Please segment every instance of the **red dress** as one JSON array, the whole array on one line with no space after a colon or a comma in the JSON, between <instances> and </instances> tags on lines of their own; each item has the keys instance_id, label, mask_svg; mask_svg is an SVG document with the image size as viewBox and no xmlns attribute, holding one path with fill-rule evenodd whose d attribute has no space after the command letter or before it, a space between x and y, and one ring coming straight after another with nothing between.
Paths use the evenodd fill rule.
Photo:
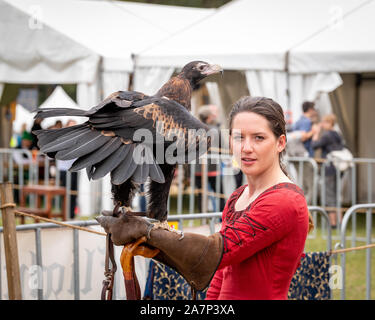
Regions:
<instances>
[{"instance_id":1,"label":"red dress","mask_svg":"<svg viewBox=\"0 0 375 320\"><path fill-rule=\"evenodd\" d=\"M206 300L221 300L286 299L291 280L300 262L303 252L308 231L308 211L303 192L299 187L291 183L280 183L266 190L260 195L245 209L240 211L235 211L234 207L237 200L247 185L239 188L233 193L227 202L223 212L221 232L224 244L223 256L219 266L212 280L206 296Z\"/></svg>"}]
</instances>

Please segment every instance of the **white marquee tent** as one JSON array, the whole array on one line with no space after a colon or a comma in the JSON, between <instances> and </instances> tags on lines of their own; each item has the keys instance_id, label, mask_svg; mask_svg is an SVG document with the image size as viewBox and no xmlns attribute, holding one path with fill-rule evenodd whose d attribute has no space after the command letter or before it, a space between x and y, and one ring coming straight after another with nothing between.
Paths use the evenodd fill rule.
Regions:
<instances>
[{"instance_id":1,"label":"white marquee tent","mask_svg":"<svg viewBox=\"0 0 375 320\"><path fill-rule=\"evenodd\" d=\"M290 70L294 73L300 73L339 72L344 84L334 91L331 96L335 113L338 117L341 128L350 149L354 151L358 158L375 158L375 145L369 142L375 135L375 110L374 106L375 96L375 37L374 33L375 27L375 0L360 2L357 7L346 14L337 10L338 16L335 24L321 30L292 50L290 54ZM370 201L369 194L374 200L375 192L369 193L366 182L370 179L375 182L375 173L369 174L367 166L363 165L359 169L359 178L362 183L358 184L358 193L363 200Z\"/></svg>"},{"instance_id":2,"label":"white marquee tent","mask_svg":"<svg viewBox=\"0 0 375 320\"><path fill-rule=\"evenodd\" d=\"M341 8L336 6L336 20L332 24L325 27L318 31L299 45L292 49L290 55L290 71L294 73L306 73L325 72L330 71L346 73L353 73L375 71L375 38L374 34L375 26L375 22L373 18L375 14L375 1L371 0L365 1L358 1L358 5L347 13Z\"/></svg>"},{"instance_id":3,"label":"white marquee tent","mask_svg":"<svg viewBox=\"0 0 375 320\"><path fill-rule=\"evenodd\" d=\"M268 0L261 1L251 0L235 0L220 8L213 15L191 27L165 40L140 54L137 58L137 74L150 76L147 70L153 68L153 73L158 74L155 69L168 67L179 68L184 65L187 61L199 59L210 61L220 64L227 70L240 70L245 76L249 92L253 95L262 95L274 98L282 105L292 111L293 120L297 120L301 113L301 101L306 100L314 100L319 98L322 93L332 91L342 84L338 69L332 68L308 69L308 63L313 64L313 59L296 61L291 60L298 57L293 55L294 49L321 31L330 28L335 29L339 24L342 17L350 16L355 11L369 2L364 0L319 0L315 1L301 0L286 0L282 1ZM327 104L326 112L330 111L328 98L322 95L320 103ZM289 99L286 92L289 85ZM361 57L357 55L356 60L360 61ZM331 57L329 52L326 57ZM289 78L286 72L288 68ZM319 47L319 42L315 45ZM287 59L289 54L289 64Z\"/></svg>"},{"instance_id":4,"label":"white marquee tent","mask_svg":"<svg viewBox=\"0 0 375 320\"><path fill-rule=\"evenodd\" d=\"M114 91L128 88L130 74L133 70L132 55L137 53L171 35L212 14L215 9L201 9L110 1L78 0L0 0L0 98L5 83L50 84L77 83L77 104L83 108L90 108L105 96ZM89 198L81 197L80 204L82 213L90 214L97 210ZM100 189L100 184L88 183L86 176L81 174L85 189L93 188Z\"/></svg>"},{"instance_id":5,"label":"white marquee tent","mask_svg":"<svg viewBox=\"0 0 375 320\"><path fill-rule=\"evenodd\" d=\"M321 114L335 112L339 119L340 127L351 150L355 151L358 157L375 158L375 147L368 145L368 137L375 135L374 123L375 115L373 104L375 97L375 44L373 31L375 30L375 0L286 0L282 1L272 0L234 0L217 10L215 14L187 29L142 52L137 58L136 80L142 83L146 77L152 85L152 74L165 71L167 67L174 69L182 67L187 61L199 59L221 64L226 70L223 81L210 82L206 83L210 96L214 97L220 92L222 107L227 108L242 95L246 94L267 96L276 100L289 111L289 120L296 121L302 112L301 105L304 100L312 100L316 102ZM365 194L365 189L358 192Z\"/></svg>"},{"instance_id":6,"label":"white marquee tent","mask_svg":"<svg viewBox=\"0 0 375 320\"><path fill-rule=\"evenodd\" d=\"M101 98L94 94L99 91L97 86L102 85L103 94L107 95L115 90L127 88L129 75L133 70L132 55L137 53L214 12L210 9L200 9L155 5L128 3L116 1L72 0L0 0L0 38L2 45L0 51L0 83L78 83L78 103L83 107L90 107ZM99 71L102 71L102 84L99 84Z\"/></svg>"}]
</instances>

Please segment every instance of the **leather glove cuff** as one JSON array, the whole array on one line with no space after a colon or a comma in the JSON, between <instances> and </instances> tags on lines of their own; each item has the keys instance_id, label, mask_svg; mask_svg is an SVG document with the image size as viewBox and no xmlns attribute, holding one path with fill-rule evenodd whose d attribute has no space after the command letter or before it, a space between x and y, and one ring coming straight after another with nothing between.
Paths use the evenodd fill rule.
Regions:
<instances>
[{"instance_id":1,"label":"leather glove cuff","mask_svg":"<svg viewBox=\"0 0 375 320\"><path fill-rule=\"evenodd\" d=\"M221 261L223 252L223 241L220 232L207 237L199 234L191 233L185 233L183 239L179 240L181 236L176 233L161 229L153 229L150 234L150 238L147 242L148 244L161 250L161 251L154 259L161 262L174 269L181 274L194 289L199 290L204 290L209 284Z\"/></svg>"}]
</instances>

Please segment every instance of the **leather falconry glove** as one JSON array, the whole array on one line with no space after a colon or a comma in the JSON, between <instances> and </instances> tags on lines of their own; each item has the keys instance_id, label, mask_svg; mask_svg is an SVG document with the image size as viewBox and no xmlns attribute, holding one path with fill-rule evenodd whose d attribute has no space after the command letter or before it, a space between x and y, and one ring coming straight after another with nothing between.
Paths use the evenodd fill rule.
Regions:
<instances>
[{"instance_id":1,"label":"leather falconry glove","mask_svg":"<svg viewBox=\"0 0 375 320\"><path fill-rule=\"evenodd\" d=\"M184 238L181 239L179 234L163 229L152 229L153 225L145 219L139 217L123 214L118 217L111 216L107 216L108 212L103 212L104 216L99 216L96 219L108 234L110 232L113 243L118 246L128 244L144 236L148 237L145 245L160 249L160 251L153 259L157 260L179 272L195 290L204 290L209 284L222 258L223 250L223 240L220 233L216 233L207 237L199 234L191 233L184 233Z\"/></svg>"}]
</instances>

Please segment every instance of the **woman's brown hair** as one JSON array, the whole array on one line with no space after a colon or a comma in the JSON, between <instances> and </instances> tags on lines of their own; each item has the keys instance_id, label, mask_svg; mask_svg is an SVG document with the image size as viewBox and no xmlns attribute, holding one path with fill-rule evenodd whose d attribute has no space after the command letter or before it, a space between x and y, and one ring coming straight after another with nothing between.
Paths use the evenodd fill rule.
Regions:
<instances>
[{"instance_id":1,"label":"woman's brown hair","mask_svg":"<svg viewBox=\"0 0 375 320\"><path fill-rule=\"evenodd\" d=\"M246 96L239 99L233 106L231 111L229 115L229 132L231 136L232 132L232 125L234 117L238 114L242 112L252 112L259 115L264 117L267 120L271 130L277 139L282 135L286 135L286 127L285 118L283 110L279 104L273 100L269 98L263 97L254 97ZM286 169L283 163L282 158L285 153L285 148L279 155L279 164L282 171L289 177ZM314 228L313 220L309 211L309 226L308 233Z\"/></svg>"}]
</instances>

